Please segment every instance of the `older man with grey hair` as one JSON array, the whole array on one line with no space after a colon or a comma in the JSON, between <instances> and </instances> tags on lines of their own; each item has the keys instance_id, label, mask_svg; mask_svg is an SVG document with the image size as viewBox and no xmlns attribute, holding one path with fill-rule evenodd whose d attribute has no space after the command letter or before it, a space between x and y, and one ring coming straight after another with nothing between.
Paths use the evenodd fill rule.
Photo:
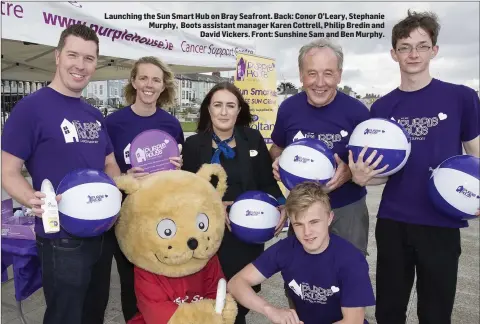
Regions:
<instances>
[{"instance_id":1,"label":"older man with grey hair","mask_svg":"<svg viewBox=\"0 0 480 324\"><path fill-rule=\"evenodd\" d=\"M302 47L299 52L298 62L300 78L304 91L297 94L287 99L280 105L275 126L271 138L273 142L270 152L273 160L273 172L277 180L280 180L278 170L278 159L285 147L298 139L307 138L314 138L324 141L333 152L338 166L333 178L325 185L325 189L329 196L334 213L334 219L330 227L331 232L336 234L349 241L366 255L367 253L369 218L366 202L366 189L351 181L351 173L348 166L348 153L347 146L350 135L358 124L369 118L369 109L357 99L338 91L337 87L341 80L344 55L341 47L328 39L318 39ZM312 233L312 240L315 240L315 233ZM289 234L293 233L290 226Z\"/></svg>"}]
</instances>

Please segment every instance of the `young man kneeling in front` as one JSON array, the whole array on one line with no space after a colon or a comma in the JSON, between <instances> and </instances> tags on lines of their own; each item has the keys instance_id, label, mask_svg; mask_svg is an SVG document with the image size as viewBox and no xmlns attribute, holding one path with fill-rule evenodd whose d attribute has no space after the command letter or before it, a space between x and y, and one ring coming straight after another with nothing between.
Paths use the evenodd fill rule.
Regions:
<instances>
[{"instance_id":1,"label":"young man kneeling in front","mask_svg":"<svg viewBox=\"0 0 480 324\"><path fill-rule=\"evenodd\" d=\"M333 213L330 206L328 195L324 193L320 185L312 182L305 182L298 185L290 192L285 205L286 212L293 226L295 236L289 236L270 247L257 259L242 270L229 281L228 289L237 301L245 307L265 315L274 324L359 324L368 323L365 319L365 307L375 305L375 300L368 272L368 264L363 254L349 242L333 234L329 234L329 226L333 219ZM295 309L278 309L256 294L251 287L259 284L280 271L283 278L290 288L289 294L295 305Z\"/></svg>"}]
</instances>

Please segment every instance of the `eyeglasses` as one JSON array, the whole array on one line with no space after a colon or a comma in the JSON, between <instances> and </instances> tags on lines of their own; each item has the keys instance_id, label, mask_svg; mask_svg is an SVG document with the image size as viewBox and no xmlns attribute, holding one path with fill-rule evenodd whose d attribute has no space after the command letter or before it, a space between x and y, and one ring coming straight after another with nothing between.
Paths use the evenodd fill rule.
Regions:
<instances>
[{"instance_id":1,"label":"eyeglasses","mask_svg":"<svg viewBox=\"0 0 480 324\"><path fill-rule=\"evenodd\" d=\"M403 45L397 49L398 52L404 54L411 53L413 49L413 47L408 45ZM419 44L421 45L417 45L415 48L417 52L427 52L429 49L430 51L431 46L423 44Z\"/></svg>"}]
</instances>

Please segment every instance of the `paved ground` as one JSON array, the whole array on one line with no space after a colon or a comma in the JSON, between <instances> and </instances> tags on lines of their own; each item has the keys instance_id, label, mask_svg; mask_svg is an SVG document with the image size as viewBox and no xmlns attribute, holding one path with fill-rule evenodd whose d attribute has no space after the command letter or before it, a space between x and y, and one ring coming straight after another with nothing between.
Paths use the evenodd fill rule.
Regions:
<instances>
[{"instance_id":1,"label":"paved ground","mask_svg":"<svg viewBox=\"0 0 480 324\"><path fill-rule=\"evenodd\" d=\"M452 321L453 324L472 324L479 323L479 294L480 290L479 283L479 221L472 221L469 228L462 230L462 253L458 278L457 295ZM370 275L375 288L376 243L373 234L382 187L369 188L368 205L371 213L370 222L370 233L368 262L370 266ZM2 284L1 306L1 323L8 324L22 324L16 313L13 282ZM114 266L112 272L111 295L105 321L106 324L113 324L124 323L120 305L120 288L118 274ZM41 289L24 302L24 311L29 324L42 323L45 304ZM276 305L286 307L287 303L283 293L281 276L277 275L264 283L261 295ZM416 312L416 292L413 290L408 310L408 324L418 323ZM247 322L251 324L269 323L262 315L250 313L247 318ZM374 316L374 308L367 308L367 318L370 323L376 323Z\"/></svg>"}]
</instances>

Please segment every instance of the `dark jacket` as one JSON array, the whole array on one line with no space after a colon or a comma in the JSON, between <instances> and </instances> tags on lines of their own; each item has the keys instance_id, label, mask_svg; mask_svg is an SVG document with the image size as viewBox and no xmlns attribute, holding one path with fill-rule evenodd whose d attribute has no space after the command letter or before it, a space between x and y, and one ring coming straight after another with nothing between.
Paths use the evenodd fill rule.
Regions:
<instances>
[{"instance_id":1,"label":"dark jacket","mask_svg":"<svg viewBox=\"0 0 480 324\"><path fill-rule=\"evenodd\" d=\"M263 191L277 198L284 197L272 173L272 161L263 137L259 131L248 127L236 127L234 131L237 151L238 167L241 174L241 193L252 190L258 190ZM219 259L225 276L229 280L247 265L259 257L264 250L264 244L247 244L237 238L225 227L225 234L221 245L218 252ZM212 136L211 132L203 132L191 136L186 139L182 152L183 158L183 169L192 172L197 172L200 167L206 163L211 163L212 154ZM239 309L239 316L245 316L248 310L242 306ZM258 293L261 289L261 285L257 285L252 288ZM234 200L237 197L223 197L223 201ZM216 181L211 181L214 186ZM257 154L253 154L256 150Z\"/></svg>"},{"instance_id":2,"label":"dark jacket","mask_svg":"<svg viewBox=\"0 0 480 324\"><path fill-rule=\"evenodd\" d=\"M272 160L260 131L247 127L236 126L234 131L239 163L238 166L242 175L242 186L243 192L251 190L258 190L263 191L277 198L283 196L276 180L274 179L272 171ZM206 163L211 163L212 153L212 136L211 132L203 132L191 136L187 138L182 150L183 160L183 165L182 169L191 172L197 172L202 165ZM250 152L255 152L259 153L255 156L251 156Z\"/></svg>"}]
</instances>

